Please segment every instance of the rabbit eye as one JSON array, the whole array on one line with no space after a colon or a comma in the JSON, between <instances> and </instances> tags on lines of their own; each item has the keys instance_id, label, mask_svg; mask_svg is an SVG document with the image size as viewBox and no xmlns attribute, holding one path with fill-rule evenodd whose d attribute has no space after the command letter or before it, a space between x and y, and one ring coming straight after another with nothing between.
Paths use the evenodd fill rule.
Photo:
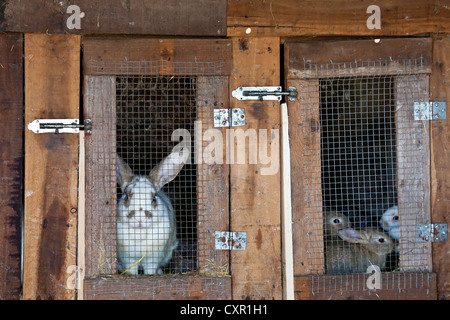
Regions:
<instances>
[{"instance_id":1,"label":"rabbit eye","mask_svg":"<svg viewBox=\"0 0 450 320\"><path fill-rule=\"evenodd\" d=\"M336 218L333 220L334 225L335 224L337 224L341 223L340 219Z\"/></svg>"},{"instance_id":2,"label":"rabbit eye","mask_svg":"<svg viewBox=\"0 0 450 320\"><path fill-rule=\"evenodd\" d=\"M135 216L135 210L132 210L128 213L127 218L131 218Z\"/></svg>"},{"instance_id":3,"label":"rabbit eye","mask_svg":"<svg viewBox=\"0 0 450 320\"><path fill-rule=\"evenodd\" d=\"M152 206L155 207L157 206L157 198L159 197L155 194L152 199Z\"/></svg>"},{"instance_id":4,"label":"rabbit eye","mask_svg":"<svg viewBox=\"0 0 450 320\"><path fill-rule=\"evenodd\" d=\"M394 216L393 219L395 221L399 220L399 217L398 216Z\"/></svg>"},{"instance_id":5,"label":"rabbit eye","mask_svg":"<svg viewBox=\"0 0 450 320\"><path fill-rule=\"evenodd\" d=\"M384 243L385 241L385 239L383 238L379 238L378 241L380 243Z\"/></svg>"},{"instance_id":6,"label":"rabbit eye","mask_svg":"<svg viewBox=\"0 0 450 320\"><path fill-rule=\"evenodd\" d=\"M151 212L147 210L144 211L146 217L148 218L152 218L153 216Z\"/></svg>"}]
</instances>

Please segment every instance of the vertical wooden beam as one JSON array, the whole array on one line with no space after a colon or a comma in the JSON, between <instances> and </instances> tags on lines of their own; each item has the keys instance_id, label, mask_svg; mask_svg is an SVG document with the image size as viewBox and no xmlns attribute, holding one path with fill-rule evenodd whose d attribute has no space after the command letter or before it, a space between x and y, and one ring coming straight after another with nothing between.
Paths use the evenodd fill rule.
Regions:
<instances>
[{"instance_id":1,"label":"vertical wooden beam","mask_svg":"<svg viewBox=\"0 0 450 320\"><path fill-rule=\"evenodd\" d=\"M86 235L85 230L85 200L86 198L85 193L86 189L85 180L86 169L85 152L85 131L80 131L79 136L79 185L78 208L77 253L77 266L75 270L76 274L76 281L75 283L77 291L77 300L84 300L84 280L86 267L85 246Z\"/></svg>"},{"instance_id":2,"label":"vertical wooden beam","mask_svg":"<svg viewBox=\"0 0 450 320\"><path fill-rule=\"evenodd\" d=\"M447 120L433 120L430 125L431 133L431 221L434 223L449 223L450 201L450 147L449 143L450 137L450 118L448 114L448 110L450 106L450 35L436 35L433 39L433 57L432 72L430 80L430 85L431 101L446 101L447 105ZM450 300L450 241L446 242L436 243L432 244L433 260L433 271L438 274L437 281L438 299Z\"/></svg>"},{"instance_id":3,"label":"vertical wooden beam","mask_svg":"<svg viewBox=\"0 0 450 320\"><path fill-rule=\"evenodd\" d=\"M425 270L431 271L431 244L418 242L417 237L417 225L430 223L430 138L429 121L414 121L413 102L423 102L429 100L429 75L418 75L416 76L400 76L396 78L396 111L397 171L397 181L400 237L399 242L399 266L401 270L406 272L410 271Z\"/></svg>"},{"instance_id":4,"label":"vertical wooden beam","mask_svg":"<svg viewBox=\"0 0 450 320\"><path fill-rule=\"evenodd\" d=\"M15 300L20 298L21 274L21 218L23 207L23 192L22 188L23 170L23 76L23 34L10 34L2 33L0 37L0 176L2 180L0 184L0 193L1 197L0 206L0 300Z\"/></svg>"},{"instance_id":5,"label":"vertical wooden beam","mask_svg":"<svg viewBox=\"0 0 450 320\"><path fill-rule=\"evenodd\" d=\"M26 129L25 136L25 221L24 246L24 274L23 299L75 299L75 289L67 287L67 280L71 274L67 272L68 267L76 265L77 208L78 166L78 134L36 134ZM25 34L25 123L29 123L35 119L50 118L79 118L79 108L80 36L74 35Z\"/></svg>"},{"instance_id":6,"label":"vertical wooden beam","mask_svg":"<svg viewBox=\"0 0 450 320\"><path fill-rule=\"evenodd\" d=\"M211 134L211 129L220 129L214 127L214 109L229 108L229 85L228 76L220 77L198 77L197 84L197 120L199 125L196 139L197 177L198 219L197 223L198 247L198 270L205 270L217 268L229 267L229 251L215 252L214 231L229 231L229 166L226 162L226 144L223 143L222 158L215 164L215 159L211 159L207 148L212 142L225 142L226 127L221 129L223 141L215 141L216 137ZM218 157L218 153L213 156Z\"/></svg>"},{"instance_id":7,"label":"vertical wooden beam","mask_svg":"<svg viewBox=\"0 0 450 320\"><path fill-rule=\"evenodd\" d=\"M321 174L321 159L320 140L321 136L320 125L320 110L319 85L317 80L304 80L290 79L287 85L296 87L299 93L298 100L288 103L289 129L291 148L292 212L293 218L294 252L295 275L314 274L324 274L323 223ZM307 185L309 189L305 190Z\"/></svg>"},{"instance_id":8,"label":"vertical wooden beam","mask_svg":"<svg viewBox=\"0 0 450 320\"><path fill-rule=\"evenodd\" d=\"M249 164L248 153L254 147L247 144L244 149L247 155L245 164L231 164L230 172L231 198L231 231L242 231L247 233L247 247L245 251L232 251L232 271L233 299L282 299L280 212L281 210L280 169L274 174L263 175L262 171L269 166L259 161L255 164ZM280 39L276 37L270 38L233 38L233 69L230 81L230 91L240 86L271 86L280 85ZM280 130L280 103L272 101L249 101L243 102L232 98L230 104L232 108L239 107L245 108L247 126L229 129L254 130L257 136L261 129L267 129L268 150L272 152L272 160L276 161L279 169L279 154L273 154L280 151L274 149L275 143L279 143L279 132L271 136L271 129ZM238 154L236 141L231 141L230 146ZM260 140L257 146L261 146Z\"/></svg>"},{"instance_id":9,"label":"vertical wooden beam","mask_svg":"<svg viewBox=\"0 0 450 320\"><path fill-rule=\"evenodd\" d=\"M86 276L117 273L117 256L116 217L117 213L116 174L116 78L112 76L84 76L84 104L85 118L92 120L92 127L91 134L85 135L86 173L85 183L87 192L85 209L86 213L86 246L85 250L86 260Z\"/></svg>"}]
</instances>

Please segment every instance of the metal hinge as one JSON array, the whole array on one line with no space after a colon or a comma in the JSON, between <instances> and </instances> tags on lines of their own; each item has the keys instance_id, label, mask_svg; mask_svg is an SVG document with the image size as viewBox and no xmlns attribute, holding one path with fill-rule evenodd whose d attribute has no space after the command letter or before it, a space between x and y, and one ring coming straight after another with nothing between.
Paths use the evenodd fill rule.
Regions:
<instances>
[{"instance_id":1,"label":"metal hinge","mask_svg":"<svg viewBox=\"0 0 450 320\"><path fill-rule=\"evenodd\" d=\"M52 133L56 134L65 133L79 133L80 128L84 128L89 134L92 129L92 123L91 119L86 119L83 125L79 124L79 119L37 119L28 124L28 129L38 134L43 133Z\"/></svg>"},{"instance_id":2,"label":"metal hinge","mask_svg":"<svg viewBox=\"0 0 450 320\"><path fill-rule=\"evenodd\" d=\"M239 87L232 92L232 96L239 100L244 100L242 101L251 100L257 100L261 101L265 100L276 101L281 101L282 96L287 96L289 101L295 101L297 97L298 93L296 87L289 87L287 92L283 92L281 86L263 86L259 87Z\"/></svg>"},{"instance_id":3,"label":"metal hinge","mask_svg":"<svg viewBox=\"0 0 450 320\"><path fill-rule=\"evenodd\" d=\"M440 102L414 102L414 120L442 120L446 119L446 104L445 100Z\"/></svg>"},{"instance_id":4,"label":"metal hinge","mask_svg":"<svg viewBox=\"0 0 450 320\"><path fill-rule=\"evenodd\" d=\"M448 231L447 224L422 224L418 225L418 241L421 242L446 242L448 238Z\"/></svg>"},{"instance_id":5,"label":"metal hinge","mask_svg":"<svg viewBox=\"0 0 450 320\"><path fill-rule=\"evenodd\" d=\"M215 250L246 250L246 246L247 236L246 232L231 232L215 231Z\"/></svg>"},{"instance_id":6,"label":"metal hinge","mask_svg":"<svg viewBox=\"0 0 450 320\"><path fill-rule=\"evenodd\" d=\"M238 126L242 126L246 124L245 108L234 108L232 109L214 109L214 127L223 127Z\"/></svg>"}]
</instances>

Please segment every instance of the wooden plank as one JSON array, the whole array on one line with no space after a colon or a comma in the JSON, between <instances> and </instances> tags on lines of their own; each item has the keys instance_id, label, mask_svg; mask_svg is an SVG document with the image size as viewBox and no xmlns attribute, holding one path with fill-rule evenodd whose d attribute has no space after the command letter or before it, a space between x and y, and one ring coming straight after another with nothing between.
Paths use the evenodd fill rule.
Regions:
<instances>
[{"instance_id":1,"label":"wooden plank","mask_svg":"<svg viewBox=\"0 0 450 320\"><path fill-rule=\"evenodd\" d=\"M86 189L85 180L86 172L85 149L85 131L80 130L79 137L79 181L78 218L77 251L77 267L75 270L76 279L77 299L82 300L84 296L83 294L84 290L83 286L84 282L86 266L86 257L85 253L86 247L86 213L85 209L86 197Z\"/></svg>"},{"instance_id":2,"label":"wooden plank","mask_svg":"<svg viewBox=\"0 0 450 320\"><path fill-rule=\"evenodd\" d=\"M206 271L216 271L229 269L229 251L215 251L214 231L229 231L229 166L226 162L227 150L225 140L226 128L214 128L214 109L221 109L229 107L229 84L228 77L221 77L198 77L197 82L197 126L199 136L196 137L197 185L198 213L197 230L198 240L197 244L198 252L198 269ZM208 153L209 147L213 142L222 144L222 159L214 159L219 155ZM221 138L214 135L219 132L223 135L221 141L215 141L216 138Z\"/></svg>"},{"instance_id":3,"label":"wooden plank","mask_svg":"<svg viewBox=\"0 0 450 320\"><path fill-rule=\"evenodd\" d=\"M0 300L16 300L20 299L21 275L21 240L23 200L22 180L23 176L23 136L24 132L23 117L23 34L0 34L0 151L0 176L2 180L0 184L0 193L2 197L0 205Z\"/></svg>"},{"instance_id":4,"label":"wooden plank","mask_svg":"<svg viewBox=\"0 0 450 320\"><path fill-rule=\"evenodd\" d=\"M429 121L414 121L413 102L423 102L429 100L429 75L419 75L417 76L396 77L396 124L397 184L400 234L399 245L399 266L401 271L431 270L431 243L424 243L418 242L417 231L417 225L430 223L430 138Z\"/></svg>"},{"instance_id":5,"label":"wooden plank","mask_svg":"<svg viewBox=\"0 0 450 320\"><path fill-rule=\"evenodd\" d=\"M235 250L231 253L233 285L233 299L282 299L280 224L281 199L279 163L278 152L274 148L279 142L279 134L274 133L267 144L272 152L272 165L278 165L277 173L263 175L264 170L271 171L268 164L257 163L253 164L246 158L245 164L232 164L230 174L231 196L231 231L242 231L247 233L247 249L240 251ZM279 38L233 38L233 71L230 81L230 87L234 89L240 86L269 86L280 85L280 63ZM255 136L259 134L261 129L268 129L267 136L271 136L271 129L279 130L280 126L279 102L267 101L240 101L231 98L230 104L232 108L239 107L246 109L246 126L238 128L249 133L254 130ZM240 150L236 147L243 145L235 141L230 141L230 148L234 148L235 153L243 152L247 154L254 146L244 145L245 149Z\"/></svg>"},{"instance_id":6,"label":"wooden plank","mask_svg":"<svg viewBox=\"0 0 450 320\"><path fill-rule=\"evenodd\" d=\"M296 87L299 93L297 100L288 102L289 128L291 151L291 180L293 221L295 274L320 274L324 272L323 225L321 174L320 131L320 118L318 80L288 80L287 85Z\"/></svg>"},{"instance_id":7,"label":"wooden plank","mask_svg":"<svg viewBox=\"0 0 450 320\"><path fill-rule=\"evenodd\" d=\"M25 136L25 197L24 272L23 299L75 299L75 290L65 287L71 274L67 273L68 267L76 264L78 161L78 134L36 134L26 129ZM75 35L64 35L29 34L25 36L25 123L29 123L35 119L50 118L79 118L79 108L80 37Z\"/></svg>"},{"instance_id":8,"label":"wooden plank","mask_svg":"<svg viewBox=\"0 0 450 320\"><path fill-rule=\"evenodd\" d=\"M203 76L222 74L227 76L231 71L231 42L227 39L145 39L111 38L104 39L92 38L85 38L83 42L84 61L83 70L86 75L116 75L133 73L143 75L161 75L160 63L163 59L166 65L163 71L165 75L178 75L195 74ZM221 68L217 70L217 61L221 61ZM207 62L211 64L196 64ZM174 68L175 63L180 67Z\"/></svg>"},{"instance_id":9,"label":"wooden plank","mask_svg":"<svg viewBox=\"0 0 450 320\"><path fill-rule=\"evenodd\" d=\"M117 274L116 226L117 202L116 188L117 184L116 179L116 82L115 77L103 76L84 76L84 105L85 119L92 119L92 131L85 136L86 168L86 252L86 277L102 274Z\"/></svg>"},{"instance_id":10,"label":"wooden plank","mask_svg":"<svg viewBox=\"0 0 450 320\"><path fill-rule=\"evenodd\" d=\"M369 290L365 286L370 274L362 275L324 275L320 276L320 287L315 283L316 277L312 276L299 276L295 277L295 299L298 300L435 300L437 297L436 283L437 273L381 273L380 278L381 288L376 290Z\"/></svg>"},{"instance_id":11,"label":"wooden plank","mask_svg":"<svg viewBox=\"0 0 450 320\"><path fill-rule=\"evenodd\" d=\"M431 221L434 223L449 223L450 201L450 173L448 169L450 166L450 150L448 146L448 141L450 134L449 117L447 114L447 120L433 120L430 125L431 135L431 204L432 208L431 213ZM433 70L430 80L430 101L446 101L447 109L450 105L450 38L448 35L436 35L433 40ZM450 241L433 244L433 269L438 275L438 299L446 300L450 300L450 263L449 259L450 245Z\"/></svg>"},{"instance_id":12,"label":"wooden plank","mask_svg":"<svg viewBox=\"0 0 450 320\"><path fill-rule=\"evenodd\" d=\"M210 278L178 276L158 276L154 275L149 277L103 278L88 279L84 281L85 293L85 297L94 300L104 300L108 299L117 300L210 300L231 300L231 278ZM179 288L174 291L173 288Z\"/></svg>"},{"instance_id":13,"label":"wooden plank","mask_svg":"<svg viewBox=\"0 0 450 320\"><path fill-rule=\"evenodd\" d=\"M285 60L287 78L311 78L341 76L365 76L377 74L382 75L396 75L400 72L419 73L431 73L431 38L413 38L411 39L383 39L378 43L372 40L361 40L298 42L288 42L288 56ZM410 64L409 59L418 59L417 64Z\"/></svg>"},{"instance_id":14,"label":"wooden plank","mask_svg":"<svg viewBox=\"0 0 450 320\"><path fill-rule=\"evenodd\" d=\"M79 0L75 3L66 1L52 2L41 0L26 2L14 0L5 0L0 8L0 31L23 32L94 34L134 34L196 36L226 36L226 0L195 0L182 2L175 0L142 0L107 2L100 0ZM69 29L66 22L71 22L72 10L67 13L67 9L72 4L77 5L80 10L79 29L75 28Z\"/></svg>"},{"instance_id":15,"label":"wooden plank","mask_svg":"<svg viewBox=\"0 0 450 320\"><path fill-rule=\"evenodd\" d=\"M253 36L319 36L323 35L346 36L400 36L439 32L447 32L450 28L450 11L444 3L438 0L418 0L405 2L401 0L381 0L376 2L365 0L349 4L349 0L335 0L331 6L329 1L321 0L317 1L313 0L300 1L290 0L260 1L245 0L241 1L228 1L227 16L228 36L249 36L247 28L258 29L249 34ZM380 7L381 29L369 29L366 22L372 14L367 12L368 7L374 4Z\"/></svg>"}]
</instances>

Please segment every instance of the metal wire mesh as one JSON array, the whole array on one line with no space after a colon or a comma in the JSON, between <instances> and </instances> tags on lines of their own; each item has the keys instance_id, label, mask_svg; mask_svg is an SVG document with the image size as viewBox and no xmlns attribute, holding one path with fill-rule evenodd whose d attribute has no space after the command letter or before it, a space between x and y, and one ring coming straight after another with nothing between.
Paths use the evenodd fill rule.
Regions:
<instances>
[{"instance_id":1,"label":"metal wire mesh","mask_svg":"<svg viewBox=\"0 0 450 320\"><path fill-rule=\"evenodd\" d=\"M345 283L341 283L344 277L313 277L313 292L330 291L369 290L366 284L369 267L392 276L384 279L383 288L412 288L407 280L388 282L395 276L400 278L400 272L423 272L429 269L429 245L417 239L417 226L427 222L427 189L428 179L427 126L420 121L413 121L414 103L427 98L427 77L414 73L422 70L422 60L353 62L348 64L307 65L309 80L302 89L304 119L317 119L320 123L320 133L305 129L303 154L306 174L304 180L307 203L308 243L310 273L346 274ZM426 284L428 280L414 280L418 286ZM323 232L323 237L316 237Z\"/></svg>"},{"instance_id":2,"label":"metal wire mesh","mask_svg":"<svg viewBox=\"0 0 450 320\"><path fill-rule=\"evenodd\" d=\"M95 76L91 78L114 84L95 87L88 90L93 99L91 112L93 127L90 143L91 157L91 173L102 177L92 177L89 190L93 193L91 209L93 231L91 245L96 248L93 252L102 251L102 255L90 257L94 274L117 274L125 278L129 275L137 276L152 275L155 279L154 286L164 283L164 288L159 287L157 292L189 290L190 282L179 278L179 274L196 274L200 271L215 269L223 275L227 274L228 255L214 249L214 231L222 230L228 214L223 206L228 196L228 187L223 185L223 167L213 168L196 163L195 132L197 123L201 122L204 128L213 127L213 109L222 105L223 80L220 62L190 63L180 63L163 61L129 62L111 62L107 63L90 60L89 67L93 70L100 70L116 76ZM219 281L209 281L207 273L202 290L223 291L225 283ZM158 281L156 274L174 275L173 282ZM177 147L181 143L187 148L187 159ZM172 136L178 130L185 134L181 140ZM94 183L100 179L109 183L101 185ZM101 163L106 163L106 170L101 170ZM115 206L104 205L115 201ZM104 221L110 221L106 229ZM119 285L113 290L120 291Z\"/></svg>"}]
</instances>

